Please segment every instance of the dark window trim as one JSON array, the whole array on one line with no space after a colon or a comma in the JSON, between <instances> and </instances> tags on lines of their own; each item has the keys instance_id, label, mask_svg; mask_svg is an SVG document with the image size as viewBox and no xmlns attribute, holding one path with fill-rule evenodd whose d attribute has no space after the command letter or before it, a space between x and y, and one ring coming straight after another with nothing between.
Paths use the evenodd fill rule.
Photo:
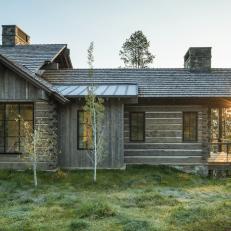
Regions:
<instances>
[{"instance_id":1,"label":"dark window trim","mask_svg":"<svg viewBox=\"0 0 231 231\"><path fill-rule=\"evenodd\" d=\"M77 149L80 150L93 150L93 149L88 147L86 148L81 148L80 145L80 141L79 143L80 139L79 141L80 135L80 130L79 132L80 126L79 127L80 124L80 113L82 112L86 112L83 110L78 110L77 113ZM81 123L81 124L85 124L83 123Z\"/></svg>"},{"instance_id":2,"label":"dark window trim","mask_svg":"<svg viewBox=\"0 0 231 231\"><path fill-rule=\"evenodd\" d=\"M132 112L129 112L129 141L132 142L145 142L145 126L146 128L145 121L145 112L134 111L130 111ZM136 114L135 113L143 114L143 139L141 140L133 140L131 134L132 124L131 120L132 114Z\"/></svg>"},{"instance_id":3,"label":"dark window trim","mask_svg":"<svg viewBox=\"0 0 231 231\"><path fill-rule=\"evenodd\" d=\"M29 101L23 102L21 101L19 102L14 101L16 102L11 101L13 102L0 102L0 104L4 105L4 110L3 121L4 137L3 135L4 141L4 152L0 152L0 155L20 155L23 153L21 152L6 152L6 136L5 132L6 126L5 128L6 124L6 105L13 104L15 104L19 106L19 114L20 112L20 106L18 105L23 105L28 104L32 105L32 114L33 112L32 118L33 116L32 124L32 128L34 131L35 120L34 107L35 109L34 102L27 102ZM20 121L19 124L19 129L18 133L19 143L19 149L20 147ZM14 121L12 120L7 120L8 121Z\"/></svg>"},{"instance_id":4,"label":"dark window trim","mask_svg":"<svg viewBox=\"0 0 231 231\"><path fill-rule=\"evenodd\" d=\"M193 143L197 143L198 141L198 111L184 111L183 114L182 121L183 119L182 124L182 142ZM185 114L186 114L188 113L192 113L196 114L196 139L192 141L193 140L188 140L186 139L185 141L184 132L184 118Z\"/></svg>"}]
</instances>

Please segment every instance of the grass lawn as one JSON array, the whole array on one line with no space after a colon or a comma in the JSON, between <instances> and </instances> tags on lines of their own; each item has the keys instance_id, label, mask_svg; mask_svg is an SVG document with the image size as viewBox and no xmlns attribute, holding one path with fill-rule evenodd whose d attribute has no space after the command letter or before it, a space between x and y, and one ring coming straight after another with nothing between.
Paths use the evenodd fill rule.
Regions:
<instances>
[{"instance_id":1,"label":"grass lawn","mask_svg":"<svg viewBox=\"0 0 231 231\"><path fill-rule=\"evenodd\" d=\"M111 230L138 231L176 231L231 231L231 178L214 180L188 174L170 168L158 167L138 166L129 168L125 171L109 171L103 170L98 171L98 184L92 184L92 171L79 171L50 173L46 172L39 173L39 185L36 190L33 186L33 177L31 172L0 171L0 231L15 230L80 230L107 231Z\"/></svg>"}]
</instances>

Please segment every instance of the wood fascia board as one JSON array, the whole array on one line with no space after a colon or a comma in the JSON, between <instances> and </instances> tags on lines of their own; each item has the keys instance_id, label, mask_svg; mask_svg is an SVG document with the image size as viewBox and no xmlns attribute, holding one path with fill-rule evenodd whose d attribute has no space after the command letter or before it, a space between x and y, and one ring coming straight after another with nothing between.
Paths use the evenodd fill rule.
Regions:
<instances>
[{"instance_id":1,"label":"wood fascia board","mask_svg":"<svg viewBox=\"0 0 231 231\"><path fill-rule=\"evenodd\" d=\"M73 67L69 54L67 55L66 56L65 51L66 51L70 50L66 47L68 46L66 45L61 49L60 50L52 59L51 62L53 62L57 57L58 59L59 54L60 56L63 51L63 53L64 59L68 67L69 68L73 68Z\"/></svg>"},{"instance_id":2,"label":"wood fascia board","mask_svg":"<svg viewBox=\"0 0 231 231\"><path fill-rule=\"evenodd\" d=\"M66 43L60 50L60 51L56 53L56 56L55 54L51 60L52 63L60 54L63 50L67 48L67 47Z\"/></svg>"}]
</instances>

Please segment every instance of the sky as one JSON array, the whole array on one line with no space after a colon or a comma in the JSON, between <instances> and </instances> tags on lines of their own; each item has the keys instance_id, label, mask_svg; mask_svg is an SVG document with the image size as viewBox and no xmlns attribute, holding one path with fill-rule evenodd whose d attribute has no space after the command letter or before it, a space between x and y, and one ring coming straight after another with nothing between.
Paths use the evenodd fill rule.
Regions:
<instances>
[{"instance_id":1,"label":"sky","mask_svg":"<svg viewBox=\"0 0 231 231\"><path fill-rule=\"evenodd\" d=\"M124 66L119 56L119 51L124 41L134 32L141 29L150 42L150 50L155 56L154 63L150 66L155 68L176 67L183 67L183 57L189 47L200 46L212 46L212 67L231 67L231 0L19 0L1 0L0 17L0 24L4 25L11 24L16 24L30 35L32 43L66 43L71 52L72 63L75 68L83 68L87 67L87 50L91 41L94 41L95 48L94 51L95 60L94 67L99 68L115 68Z\"/></svg>"}]
</instances>

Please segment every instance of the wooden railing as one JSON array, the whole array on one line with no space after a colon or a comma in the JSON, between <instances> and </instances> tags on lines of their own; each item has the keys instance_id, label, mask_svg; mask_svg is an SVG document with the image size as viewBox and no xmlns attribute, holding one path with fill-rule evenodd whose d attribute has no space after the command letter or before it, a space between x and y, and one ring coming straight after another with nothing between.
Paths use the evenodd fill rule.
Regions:
<instances>
[{"instance_id":1,"label":"wooden railing","mask_svg":"<svg viewBox=\"0 0 231 231\"><path fill-rule=\"evenodd\" d=\"M211 152L210 155L209 162L231 162L231 141L224 141L222 142L211 142L210 144L210 148Z\"/></svg>"}]
</instances>

